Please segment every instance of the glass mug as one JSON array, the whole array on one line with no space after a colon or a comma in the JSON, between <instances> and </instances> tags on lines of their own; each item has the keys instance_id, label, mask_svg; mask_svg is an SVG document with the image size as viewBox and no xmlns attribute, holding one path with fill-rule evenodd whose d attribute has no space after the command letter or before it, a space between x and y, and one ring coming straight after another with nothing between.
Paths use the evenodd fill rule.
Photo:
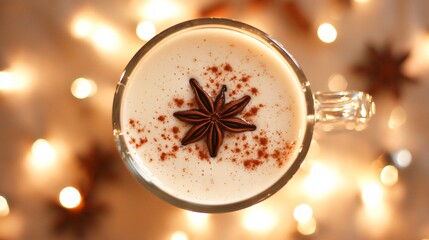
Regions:
<instances>
[{"instance_id":1,"label":"glass mug","mask_svg":"<svg viewBox=\"0 0 429 240\"><path fill-rule=\"evenodd\" d=\"M363 129L376 110L371 97L365 93L353 91L340 92L312 93L310 86L299 66L282 45L263 32L247 24L227 19L205 18L187 21L168 28L149 41L139 50L126 67L116 90L113 105L113 130L116 143L122 157L129 169L145 187L162 199L178 207L198 212L225 212L238 210L255 204L271 196L285 185L299 168L309 149L315 124L327 129L340 128L354 130Z\"/></svg>"}]
</instances>

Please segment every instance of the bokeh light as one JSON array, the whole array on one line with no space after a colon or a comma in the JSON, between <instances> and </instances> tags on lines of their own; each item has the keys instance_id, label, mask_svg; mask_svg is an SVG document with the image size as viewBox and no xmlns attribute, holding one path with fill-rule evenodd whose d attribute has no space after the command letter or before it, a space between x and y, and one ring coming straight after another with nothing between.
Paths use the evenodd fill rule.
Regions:
<instances>
[{"instance_id":1,"label":"bokeh light","mask_svg":"<svg viewBox=\"0 0 429 240\"><path fill-rule=\"evenodd\" d=\"M177 1L171 0L150 0L144 2L146 3L142 5L140 9L141 13L140 12L142 19L147 19L153 21L162 21L167 19L174 18L186 12L184 8L183 10L183 5L179 4Z\"/></svg>"},{"instance_id":2,"label":"bokeh light","mask_svg":"<svg viewBox=\"0 0 429 240\"><path fill-rule=\"evenodd\" d=\"M12 90L18 88L17 84L14 77L13 73L5 71L0 71L0 90Z\"/></svg>"},{"instance_id":3,"label":"bokeh light","mask_svg":"<svg viewBox=\"0 0 429 240\"><path fill-rule=\"evenodd\" d=\"M80 205L82 198L80 192L75 188L70 186L63 189L62 189L59 195L59 200L61 205L65 208L75 208Z\"/></svg>"},{"instance_id":4,"label":"bokeh light","mask_svg":"<svg viewBox=\"0 0 429 240\"><path fill-rule=\"evenodd\" d=\"M79 78L74 81L73 82L71 86L71 91L73 95L74 96L79 99L82 99L93 96L97 91L97 87L96 83L92 80L85 78Z\"/></svg>"},{"instance_id":5,"label":"bokeh light","mask_svg":"<svg viewBox=\"0 0 429 240\"><path fill-rule=\"evenodd\" d=\"M429 61L429 33L426 29L416 34L415 35L411 49L411 55L409 59L404 63L404 72L411 76L415 76L415 78L419 78L417 76L424 74L429 70L429 64L427 64Z\"/></svg>"},{"instance_id":6,"label":"bokeh light","mask_svg":"<svg viewBox=\"0 0 429 240\"><path fill-rule=\"evenodd\" d=\"M86 17L80 16L79 16L72 22L71 27L71 31L74 37L75 36L77 38L82 38L87 37L92 33L94 26L94 24L92 20Z\"/></svg>"},{"instance_id":7,"label":"bokeh light","mask_svg":"<svg viewBox=\"0 0 429 240\"><path fill-rule=\"evenodd\" d=\"M406 123L407 117L406 113L404 108L400 106L396 106L392 111L390 117L388 121L388 124L389 128L394 129L395 129L401 126Z\"/></svg>"},{"instance_id":8,"label":"bokeh light","mask_svg":"<svg viewBox=\"0 0 429 240\"><path fill-rule=\"evenodd\" d=\"M0 92L15 92L20 91L26 88L28 84L28 80L25 76L25 75L26 74L19 69L7 69L9 70L0 71Z\"/></svg>"},{"instance_id":9,"label":"bokeh light","mask_svg":"<svg viewBox=\"0 0 429 240\"><path fill-rule=\"evenodd\" d=\"M382 186L378 183L374 181L370 181L360 185L361 193L361 198L364 205L369 211L376 211L376 209L380 207L383 203L383 190Z\"/></svg>"},{"instance_id":10,"label":"bokeh light","mask_svg":"<svg viewBox=\"0 0 429 240\"><path fill-rule=\"evenodd\" d=\"M33 143L32 147L32 151L31 166L37 169L45 169L51 166L55 162L56 158L56 151L48 141L44 139L38 139Z\"/></svg>"},{"instance_id":11,"label":"bokeh light","mask_svg":"<svg viewBox=\"0 0 429 240\"><path fill-rule=\"evenodd\" d=\"M323 23L318 27L317 34L319 38L322 42L329 43L331 43L335 41L337 37L337 32L335 28L332 24L328 23Z\"/></svg>"},{"instance_id":12,"label":"bokeh light","mask_svg":"<svg viewBox=\"0 0 429 240\"><path fill-rule=\"evenodd\" d=\"M186 211L186 216L189 222L193 229L202 230L206 229L208 224L209 214L203 213L198 212Z\"/></svg>"},{"instance_id":13,"label":"bokeh light","mask_svg":"<svg viewBox=\"0 0 429 240\"><path fill-rule=\"evenodd\" d=\"M77 38L86 40L93 44L96 48L102 51L107 52L113 52L118 50L120 46L121 42L119 31L106 21L101 19L97 17L92 14L81 14L77 14L71 24L70 29L72 35Z\"/></svg>"},{"instance_id":14,"label":"bokeh light","mask_svg":"<svg viewBox=\"0 0 429 240\"><path fill-rule=\"evenodd\" d=\"M313 218L312 218L308 220L303 222L298 222L298 226L297 227L298 232L306 236L314 234L317 228L317 223L315 219Z\"/></svg>"},{"instance_id":15,"label":"bokeh light","mask_svg":"<svg viewBox=\"0 0 429 240\"><path fill-rule=\"evenodd\" d=\"M261 206L254 206L254 207L247 209L246 210L243 216L242 222L244 227L248 230L254 232L266 232L273 229L276 223L275 217L274 213L270 211L266 208Z\"/></svg>"},{"instance_id":16,"label":"bokeh light","mask_svg":"<svg viewBox=\"0 0 429 240\"><path fill-rule=\"evenodd\" d=\"M348 85L347 81L343 75L339 74L333 74L333 75L329 77L328 83L328 87L330 91L344 91L346 90Z\"/></svg>"},{"instance_id":17,"label":"bokeh light","mask_svg":"<svg viewBox=\"0 0 429 240\"><path fill-rule=\"evenodd\" d=\"M4 217L8 215L9 215L10 210L9 207L8 203L5 197L4 197L0 195L0 217Z\"/></svg>"},{"instance_id":18,"label":"bokeh light","mask_svg":"<svg viewBox=\"0 0 429 240\"><path fill-rule=\"evenodd\" d=\"M187 234L185 232L181 231L177 231L175 232L171 235L170 240L188 240L189 238Z\"/></svg>"},{"instance_id":19,"label":"bokeh light","mask_svg":"<svg viewBox=\"0 0 429 240\"><path fill-rule=\"evenodd\" d=\"M409 166L411 164L412 160L412 156L409 150L405 149L402 149L392 154L393 162L397 167L401 168L405 168Z\"/></svg>"},{"instance_id":20,"label":"bokeh light","mask_svg":"<svg viewBox=\"0 0 429 240\"><path fill-rule=\"evenodd\" d=\"M95 28L90 37L90 38L97 48L98 48L105 51L114 51L118 49L119 45L119 38L118 34L113 27L106 25L100 25Z\"/></svg>"},{"instance_id":21,"label":"bokeh light","mask_svg":"<svg viewBox=\"0 0 429 240\"><path fill-rule=\"evenodd\" d=\"M381 170L380 175L380 179L383 184L387 186L392 186L397 183L398 179L398 171L396 167L392 165L387 165Z\"/></svg>"},{"instance_id":22,"label":"bokeh light","mask_svg":"<svg viewBox=\"0 0 429 240\"><path fill-rule=\"evenodd\" d=\"M150 21L142 21L137 25L136 32L137 35L141 40L146 41L150 40L151 38L155 36L157 31L154 23Z\"/></svg>"},{"instance_id":23,"label":"bokeh light","mask_svg":"<svg viewBox=\"0 0 429 240\"><path fill-rule=\"evenodd\" d=\"M303 188L305 192L309 197L314 198L320 198L325 196L334 190L338 186L339 180L339 176L337 172L330 168L318 162L315 162L310 165L310 169L308 174L303 183Z\"/></svg>"},{"instance_id":24,"label":"bokeh light","mask_svg":"<svg viewBox=\"0 0 429 240\"><path fill-rule=\"evenodd\" d=\"M121 36L122 36L116 28L112 26L109 22L98 17L93 14L87 13L78 13L75 17L71 24L70 29L71 33L74 37L86 40L93 44L97 49L101 51L110 53L118 51L121 45L122 40Z\"/></svg>"},{"instance_id":25,"label":"bokeh light","mask_svg":"<svg viewBox=\"0 0 429 240\"><path fill-rule=\"evenodd\" d=\"M295 220L298 222L305 222L310 220L313 216L313 211L311 207L307 204L301 204L296 207L295 207L293 215Z\"/></svg>"},{"instance_id":26,"label":"bokeh light","mask_svg":"<svg viewBox=\"0 0 429 240\"><path fill-rule=\"evenodd\" d=\"M358 221L371 235L375 236L379 236L388 229L392 220L391 213L391 209L385 196L386 194L385 190L381 182L377 179L372 179L366 179L366 182L361 182L360 186L362 205L362 210L359 215Z\"/></svg>"},{"instance_id":27,"label":"bokeh light","mask_svg":"<svg viewBox=\"0 0 429 240\"><path fill-rule=\"evenodd\" d=\"M360 3L365 3L369 1L370 0L354 0L355 2Z\"/></svg>"}]
</instances>

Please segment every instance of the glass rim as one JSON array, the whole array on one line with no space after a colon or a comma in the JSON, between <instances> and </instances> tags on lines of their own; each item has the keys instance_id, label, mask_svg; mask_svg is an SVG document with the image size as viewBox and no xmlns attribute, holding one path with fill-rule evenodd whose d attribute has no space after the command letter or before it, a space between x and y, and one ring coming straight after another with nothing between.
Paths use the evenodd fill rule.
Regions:
<instances>
[{"instance_id":1,"label":"glass rim","mask_svg":"<svg viewBox=\"0 0 429 240\"><path fill-rule=\"evenodd\" d=\"M298 64L292 56L281 44L264 32L255 27L242 22L223 18L199 18L186 21L172 26L159 33L141 47L132 58L125 68L117 85L113 101L112 117L113 131L116 145L128 169L148 190L160 198L178 207L193 211L211 213L229 212L239 210L248 207L264 200L271 196L282 188L292 177L296 173L304 159L309 149L313 134L315 120L314 115L314 100L310 85ZM241 33L252 34L253 37L266 42L284 58L288 63L300 82L302 91L306 102L306 127L300 148L296 157L293 162L280 179L279 179L268 188L261 192L246 199L240 201L218 205L212 204L202 204L184 200L176 197L167 193L157 186L144 178L140 169L134 163L133 157L129 152L121 127L121 108L124 91L130 76L138 64L141 58L160 42L164 39L178 32L194 27L205 27L203 26L222 27L226 27L237 31Z\"/></svg>"}]
</instances>

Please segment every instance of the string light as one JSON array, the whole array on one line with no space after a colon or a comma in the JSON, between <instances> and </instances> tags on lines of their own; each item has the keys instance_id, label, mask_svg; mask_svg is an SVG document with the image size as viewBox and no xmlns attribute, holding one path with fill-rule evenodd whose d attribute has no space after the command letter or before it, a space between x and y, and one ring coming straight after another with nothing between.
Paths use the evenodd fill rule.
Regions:
<instances>
[{"instance_id":1,"label":"string light","mask_svg":"<svg viewBox=\"0 0 429 240\"><path fill-rule=\"evenodd\" d=\"M95 82L89 79L85 78L79 78L74 81L73 82L71 86L71 91L73 95L74 96L79 99L82 99L93 96L97 91L97 86Z\"/></svg>"},{"instance_id":2,"label":"string light","mask_svg":"<svg viewBox=\"0 0 429 240\"><path fill-rule=\"evenodd\" d=\"M45 169L52 165L56 159L56 154L55 150L52 146L47 140L43 139L38 139L33 143L32 147L32 151L31 166L38 169Z\"/></svg>"},{"instance_id":3,"label":"string light","mask_svg":"<svg viewBox=\"0 0 429 240\"><path fill-rule=\"evenodd\" d=\"M328 87L330 91L343 91L347 89L347 85L348 85L347 81L343 75L339 74L335 74L331 76L330 75L328 82Z\"/></svg>"},{"instance_id":4,"label":"string light","mask_svg":"<svg viewBox=\"0 0 429 240\"><path fill-rule=\"evenodd\" d=\"M328 23L322 23L318 28L317 32L319 39L323 42L327 43L331 43L335 41L337 37L337 32L335 28L332 24Z\"/></svg>"},{"instance_id":5,"label":"string light","mask_svg":"<svg viewBox=\"0 0 429 240\"><path fill-rule=\"evenodd\" d=\"M187 240L189 239L187 234L185 232L181 231L177 231L175 232L174 232L171 236L170 240Z\"/></svg>"},{"instance_id":6,"label":"string light","mask_svg":"<svg viewBox=\"0 0 429 240\"><path fill-rule=\"evenodd\" d=\"M398 171L396 167L392 165L388 165L384 167L380 173L380 179L383 184L387 186L392 186L397 183L398 179Z\"/></svg>"},{"instance_id":7,"label":"string light","mask_svg":"<svg viewBox=\"0 0 429 240\"><path fill-rule=\"evenodd\" d=\"M139 38L144 41L148 41L149 40L156 35L156 27L154 23L150 21L143 21L138 24L136 29L136 33Z\"/></svg>"},{"instance_id":8,"label":"string light","mask_svg":"<svg viewBox=\"0 0 429 240\"><path fill-rule=\"evenodd\" d=\"M68 208L70 209L75 208L79 206L81 202L81 195L79 191L75 188L70 186L63 189L62 189L59 195L59 199L60 203L64 208Z\"/></svg>"},{"instance_id":9,"label":"string light","mask_svg":"<svg viewBox=\"0 0 429 240\"><path fill-rule=\"evenodd\" d=\"M246 229L253 232L266 232L273 229L276 223L275 217L273 213L267 209L263 207L259 206L254 206L256 207L248 208L243 217L242 223L245 228Z\"/></svg>"},{"instance_id":10,"label":"string light","mask_svg":"<svg viewBox=\"0 0 429 240\"><path fill-rule=\"evenodd\" d=\"M8 203L5 197L4 197L0 195L0 217L4 217L8 215L10 211Z\"/></svg>"}]
</instances>

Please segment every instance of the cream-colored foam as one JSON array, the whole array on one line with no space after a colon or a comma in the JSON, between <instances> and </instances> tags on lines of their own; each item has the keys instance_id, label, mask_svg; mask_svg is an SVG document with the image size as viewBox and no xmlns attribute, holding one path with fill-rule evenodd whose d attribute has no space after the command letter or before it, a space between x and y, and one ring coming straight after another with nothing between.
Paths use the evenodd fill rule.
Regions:
<instances>
[{"instance_id":1,"label":"cream-colored foam","mask_svg":"<svg viewBox=\"0 0 429 240\"><path fill-rule=\"evenodd\" d=\"M121 127L138 171L144 173L144 178L166 192L180 199L201 204L227 204L250 198L271 186L288 170L299 150L304 132L306 111L305 100L299 82L287 62L268 46L248 36L230 29L197 29L178 33L165 39L143 57L132 73L124 91L124 98L121 108ZM227 85L226 102L249 95L251 100L242 113L237 115L258 126L254 132L235 133L225 132L225 140L216 158L210 158L204 140L184 146L180 145L180 140L192 125L182 122L173 116L174 112L193 108L197 108L189 81L193 77L215 98L222 84ZM259 165L252 167L248 164L255 160L260 160Z\"/></svg>"}]
</instances>

